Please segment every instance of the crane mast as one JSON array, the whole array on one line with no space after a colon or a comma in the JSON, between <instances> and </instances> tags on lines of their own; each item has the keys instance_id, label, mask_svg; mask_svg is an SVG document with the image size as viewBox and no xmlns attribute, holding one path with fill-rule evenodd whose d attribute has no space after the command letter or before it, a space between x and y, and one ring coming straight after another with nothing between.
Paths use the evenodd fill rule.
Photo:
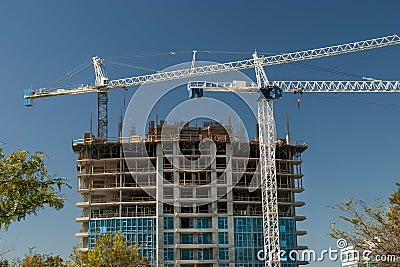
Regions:
<instances>
[{"instance_id":1,"label":"crane mast","mask_svg":"<svg viewBox=\"0 0 400 267\"><path fill-rule=\"evenodd\" d=\"M259 137L260 159L260 170L262 199L264 243L264 256L267 262L272 266L280 266L280 252L278 210L277 190L276 167L275 162L276 138L276 134L273 110L273 100L275 96L268 85L268 79L262 64L262 59L259 58L255 51L253 54L257 84L260 90L260 96L258 100L258 113Z\"/></svg>"},{"instance_id":2,"label":"crane mast","mask_svg":"<svg viewBox=\"0 0 400 267\"><path fill-rule=\"evenodd\" d=\"M108 132L108 91L107 87L108 83L108 79L107 74L104 67L104 63L102 59L96 56L92 58L95 74L95 85L98 90L98 138L107 138Z\"/></svg>"},{"instance_id":3,"label":"crane mast","mask_svg":"<svg viewBox=\"0 0 400 267\"><path fill-rule=\"evenodd\" d=\"M119 88L127 89L128 87L179 79L253 68L255 69L257 82L242 86L238 86L235 82L229 83L194 82L188 83L188 89L223 92L260 93L258 101L259 141L260 151L260 165L262 193L263 223L265 263L265 267L281 267L280 255L276 167L275 153L276 145L276 132L275 128L273 100L282 97L282 92L302 93L307 92L400 92L400 81L379 81L369 79L365 81L269 81L264 70L264 66L269 66L363 51L378 48L400 44L400 38L396 33L395 35L338 45L289 53L284 53L272 56L260 57L255 52L251 59L211 65L195 67L194 64L189 68L163 72L115 80L109 80L105 70L103 60L97 56L92 58L96 77L94 85L83 85L71 88L54 88L26 89L24 94L25 106L33 106L33 99L58 96L98 92L98 137L107 139L108 123L108 90Z\"/></svg>"}]
</instances>

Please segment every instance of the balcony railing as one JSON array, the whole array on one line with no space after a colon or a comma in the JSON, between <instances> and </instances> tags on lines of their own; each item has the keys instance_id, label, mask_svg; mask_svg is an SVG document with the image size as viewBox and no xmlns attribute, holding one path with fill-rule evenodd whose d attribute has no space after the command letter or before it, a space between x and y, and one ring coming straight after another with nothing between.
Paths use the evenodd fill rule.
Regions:
<instances>
[{"instance_id":1,"label":"balcony railing","mask_svg":"<svg viewBox=\"0 0 400 267\"><path fill-rule=\"evenodd\" d=\"M92 214L91 218L114 218L119 216L119 213L117 212L105 212L101 213L98 213Z\"/></svg>"},{"instance_id":2,"label":"balcony railing","mask_svg":"<svg viewBox=\"0 0 400 267\"><path fill-rule=\"evenodd\" d=\"M232 200L237 201L249 201L254 202L252 201L260 202L261 200L261 198L260 197L244 196L234 196L234 199Z\"/></svg>"},{"instance_id":3,"label":"balcony railing","mask_svg":"<svg viewBox=\"0 0 400 267\"><path fill-rule=\"evenodd\" d=\"M127 196L123 196L122 198L122 202L142 202L151 201L155 201L155 198L154 198L150 196L145 196L137 197L139 196L133 197Z\"/></svg>"},{"instance_id":4,"label":"balcony railing","mask_svg":"<svg viewBox=\"0 0 400 267\"><path fill-rule=\"evenodd\" d=\"M249 211L245 210L234 210L234 216L262 216L262 211L260 210L253 210Z\"/></svg>"},{"instance_id":5,"label":"balcony railing","mask_svg":"<svg viewBox=\"0 0 400 267\"><path fill-rule=\"evenodd\" d=\"M153 197L149 196L138 196L134 197L128 196L123 196L121 200L119 196L110 196L106 197L92 197L92 203L103 203L122 202L142 202L155 201L155 199Z\"/></svg>"}]
</instances>

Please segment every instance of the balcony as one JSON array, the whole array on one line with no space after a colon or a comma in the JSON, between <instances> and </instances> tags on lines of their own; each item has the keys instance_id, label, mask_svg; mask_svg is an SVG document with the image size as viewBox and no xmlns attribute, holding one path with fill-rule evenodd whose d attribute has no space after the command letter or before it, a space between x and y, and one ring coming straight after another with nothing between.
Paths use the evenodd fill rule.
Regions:
<instances>
[{"instance_id":1,"label":"balcony","mask_svg":"<svg viewBox=\"0 0 400 267\"><path fill-rule=\"evenodd\" d=\"M94 182L91 187L91 190L95 190L110 189L116 189L117 185L117 183L107 183L101 182L103 183L95 182Z\"/></svg>"},{"instance_id":2,"label":"balcony","mask_svg":"<svg viewBox=\"0 0 400 267\"><path fill-rule=\"evenodd\" d=\"M176 231L174 232L181 233L203 233L214 232L218 232L218 229L214 228L179 228L174 230Z\"/></svg>"},{"instance_id":3,"label":"balcony","mask_svg":"<svg viewBox=\"0 0 400 267\"><path fill-rule=\"evenodd\" d=\"M79 208L89 207L90 203L87 201L85 202L78 202L76 203L76 207Z\"/></svg>"},{"instance_id":4,"label":"balcony","mask_svg":"<svg viewBox=\"0 0 400 267\"><path fill-rule=\"evenodd\" d=\"M80 232L78 233L77 234L76 232L75 237L82 238L89 237L89 233L87 232Z\"/></svg>"},{"instance_id":5,"label":"balcony","mask_svg":"<svg viewBox=\"0 0 400 267\"><path fill-rule=\"evenodd\" d=\"M77 223L89 222L87 221L89 221L89 217L87 216L88 217L82 216L80 217L78 217L75 219Z\"/></svg>"},{"instance_id":6,"label":"balcony","mask_svg":"<svg viewBox=\"0 0 400 267\"><path fill-rule=\"evenodd\" d=\"M92 196L92 204L93 206L100 205L111 205L125 203L142 203L146 202L151 203L157 201L152 197L150 196L136 197L123 196L121 200L119 196L118 196L96 197Z\"/></svg>"},{"instance_id":7,"label":"balcony","mask_svg":"<svg viewBox=\"0 0 400 267\"><path fill-rule=\"evenodd\" d=\"M128 188L126 189L137 188L150 187L154 187L156 186L156 182L141 182L137 183L123 183L121 187L117 187L123 189Z\"/></svg>"},{"instance_id":8,"label":"balcony","mask_svg":"<svg viewBox=\"0 0 400 267\"><path fill-rule=\"evenodd\" d=\"M218 263L217 260L209 259L211 260L196 260L192 259L194 260L175 260L176 265L177 264L182 264L180 265L187 264L193 264L193 265L197 263L197 264L201 263L202 264L216 264Z\"/></svg>"},{"instance_id":9,"label":"balcony","mask_svg":"<svg viewBox=\"0 0 400 267\"><path fill-rule=\"evenodd\" d=\"M291 185L287 184L280 184L277 189L280 192L289 192L300 193L304 191L304 188L300 187L299 188L296 184L293 188Z\"/></svg>"},{"instance_id":10,"label":"balcony","mask_svg":"<svg viewBox=\"0 0 400 267\"><path fill-rule=\"evenodd\" d=\"M262 211L260 210L249 210L251 211L245 210L240 210L234 209L233 214L235 216L262 216Z\"/></svg>"},{"instance_id":11,"label":"balcony","mask_svg":"<svg viewBox=\"0 0 400 267\"><path fill-rule=\"evenodd\" d=\"M298 245L296 248L296 250L304 250L308 249L308 246L304 245Z\"/></svg>"},{"instance_id":12,"label":"balcony","mask_svg":"<svg viewBox=\"0 0 400 267\"><path fill-rule=\"evenodd\" d=\"M305 205L305 202L301 201L291 201L291 199L289 198L278 198L278 205L290 205L296 207L301 207Z\"/></svg>"},{"instance_id":13,"label":"balcony","mask_svg":"<svg viewBox=\"0 0 400 267\"><path fill-rule=\"evenodd\" d=\"M121 217L151 217L156 216L156 211L154 210L149 210L151 211L146 211L130 212L122 212Z\"/></svg>"},{"instance_id":14,"label":"balcony","mask_svg":"<svg viewBox=\"0 0 400 267\"><path fill-rule=\"evenodd\" d=\"M305 205L305 202L301 201L296 201L292 204L296 207L301 207Z\"/></svg>"},{"instance_id":15,"label":"balcony","mask_svg":"<svg viewBox=\"0 0 400 267\"><path fill-rule=\"evenodd\" d=\"M175 198L175 201L179 202L190 203L202 203L207 204L217 200L217 198L216 197L210 198L202 198L196 197L182 196L184 197Z\"/></svg>"},{"instance_id":16,"label":"balcony","mask_svg":"<svg viewBox=\"0 0 400 267\"><path fill-rule=\"evenodd\" d=\"M297 236L303 236L307 234L307 231L303 230L297 230L296 233Z\"/></svg>"},{"instance_id":17,"label":"balcony","mask_svg":"<svg viewBox=\"0 0 400 267\"><path fill-rule=\"evenodd\" d=\"M218 247L218 244L185 244L179 243L181 244L175 244L175 248L194 248L192 249L197 248L199 249L204 248L214 248Z\"/></svg>"},{"instance_id":18,"label":"balcony","mask_svg":"<svg viewBox=\"0 0 400 267\"><path fill-rule=\"evenodd\" d=\"M119 217L119 213L115 211L116 212L108 211L103 211L105 212L97 213L92 213L91 218L97 219L98 218L112 218Z\"/></svg>"},{"instance_id":19,"label":"balcony","mask_svg":"<svg viewBox=\"0 0 400 267\"><path fill-rule=\"evenodd\" d=\"M306 216L298 215L300 216L295 216L295 220L298 221L302 221L306 220Z\"/></svg>"},{"instance_id":20,"label":"balcony","mask_svg":"<svg viewBox=\"0 0 400 267\"><path fill-rule=\"evenodd\" d=\"M260 188L258 187L260 186L255 183L251 183L251 181L247 181L249 182L239 182L235 184L234 185L235 188L240 187L244 187L246 189L253 188L255 189Z\"/></svg>"},{"instance_id":21,"label":"balcony","mask_svg":"<svg viewBox=\"0 0 400 267\"><path fill-rule=\"evenodd\" d=\"M129 171L121 171L120 169L114 168L116 169L108 168L96 168L92 170L88 171L83 170L77 172L77 176L78 178L82 177L93 176L103 176L125 174L138 173L143 174L147 174L156 173L156 169L151 167L144 167L142 168L130 168Z\"/></svg>"},{"instance_id":22,"label":"balcony","mask_svg":"<svg viewBox=\"0 0 400 267\"><path fill-rule=\"evenodd\" d=\"M245 196L235 196L234 194L234 198L233 201L242 202L261 202L261 197Z\"/></svg>"},{"instance_id":23,"label":"balcony","mask_svg":"<svg viewBox=\"0 0 400 267\"><path fill-rule=\"evenodd\" d=\"M116 203L120 202L120 200L118 196L110 196L104 197L98 196L92 196L92 200L91 203L94 204L102 203L107 204Z\"/></svg>"},{"instance_id":24,"label":"balcony","mask_svg":"<svg viewBox=\"0 0 400 267\"><path fill-rule=\"evenodd\" d=\"M215 212L199 213L192 213L176 212L175 211L174 216L181 217L193 218L196 217L210 217L217 216L217 213Z\"/></svg>"}]
</instances>

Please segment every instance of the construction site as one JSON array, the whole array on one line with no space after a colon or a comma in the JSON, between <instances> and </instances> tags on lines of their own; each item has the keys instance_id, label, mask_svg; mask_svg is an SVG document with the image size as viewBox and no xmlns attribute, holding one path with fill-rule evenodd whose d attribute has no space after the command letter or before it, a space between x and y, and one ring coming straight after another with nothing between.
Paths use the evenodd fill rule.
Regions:
<instances>
[{"instance_id":1,"label":"construction site","mask_svg":"<svg viewBox=\"0 0 400 267\"><path fill-rule=\"evenodd\" d=\"M279 100L286 93L391 93L400 91L400 81L384 81L366 77L356 81L269 81L264 67L357 52L400 44L400 36L394 35L309 50L265 56L254 52L251 59L201 66L197 66L195 49L190 67L181 69L161 71L151 74L114 80L108 79L103 59L97 56L92 58L96 77L94 85L81 85L70 88L53 88L27 89L24 96L25 106L33 106L33 99L77 94L98 93L97 136L90 131L72 143L72 149L77 156L78 190L82 200L75 205L83 212L76 220L82 227L76 235L80 240L80 249L86 251L94 247L96 238L105 233L123 232L131 243L140 245L141 254L146 257L151 266L180 267L281 267L305 265L309 262L289 257L287 253L307 250L299 238L307 233L298 223L307 218L296 210L306 204L297 198L303 190L302 153L308 148L306 143L291 140L288 133L285 139L277 138L274 114L274 101ZM235 80L229 82L191 81L187 83L189 98L201 98L208 92L231 94L258 93L256 118L257 124L256 137L244 139L234 134L229 119L227 125L213 120L202 122L201 126L173 121L152 121L147 117L145 134L122 134L122 111L119 129L119 136L114 138L108 136L108 91L169 81L243 70L255 69L256 82ZM136 109L147 104L142 102L125 111L125 116L138 113ZM157 103L146 103L154 107ZM151 85L145 90L152 90Z\"/></svg>"},{"instance_id":2,"label":"construction site","mask_svg":"<svg viewBox=\"0 0 400 267\"><path fill-rule=\"evenodd\" d=\"M97 138L89 133L85 134L83 139L74 141L72 148L78 157L77 164L79 186L78 191L82 196L82 201L77 203L77 207L82 209L82 214L76 221L82 224L81 231L75 235L81 239L81 249L88 249L93 246L95 238L101 233L120 231L127 234L128 239L141 245L143 255L147 257L152 266L212 267L233 266L264 266L264 262L257 258L258 252L263 249L262 208L262 195L260 186L259 155L259 147L258 140L239 141L232 135L232 126L223 126L217 123L203 123L202 127L190 126L167 125L162 121L156 126L151 120L147 135L143 137L134 136L125 141L118 138L105 140ZM304 190L302 185L301 154L308 148L305 143L291 142L287 139L278 139L277 144L277 164L278 202L281 248L288 251L306 249L296 240L307 232L297 227L297 222L305 220L305 216L296 213L296 208L303 206L304 202L296 201L296 195ZM210 139L215 143L216 153L202 156L200 161L196 160L204 150L200 147L204 138ZM292 262L288 261L281 266L297 266L302 262ZM176 132L180 127L179 136L168 135L171 132Z\"/></svg>"}]
</instances>

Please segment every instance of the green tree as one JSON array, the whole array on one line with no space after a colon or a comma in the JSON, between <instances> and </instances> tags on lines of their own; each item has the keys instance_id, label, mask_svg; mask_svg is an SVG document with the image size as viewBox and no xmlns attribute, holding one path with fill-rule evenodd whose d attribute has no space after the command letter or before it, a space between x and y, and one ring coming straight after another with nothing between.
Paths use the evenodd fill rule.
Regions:
<instances>
[{"instance_id":1,"label":"green tree","mask_svg":"<svg viewBox=\"0 0 400 267\"><path fill-rule=\"evenodd\" d=\"M0 148L0 229L7 229L12 222L23 220L29 214L35 214L47 205L58 210L62 208L64 204L64 197L61 193L61 187L65 185L69 187L66 183L66 178L51 178L43 161L48 157L44 153L40 152L30 154L25 150L16 151L7 156L3 152L2 148Z\"/></svg>"},{"instance_id":2,"label":"green tree","mask_svg":"<svg viewBox=\"0 0 400 267\"><path fill-rule=\"evenodd\" d=\"M50 254L41 254L35 251L34 248L29 248L29 253L25 255L26 256L22 259L18 258L12 261L10 267L66 267L71 266L67 263L64 263L64 260L59 256L54 256Z\"/></svg>"},{"instance_id":3,"label":"green tree","mask_svg":"<svg viewBox=\"0 0 400 267\"><path fill-rule=\"evenodd\" d=\"M363 201L356 201L351 197L349 201L340 203L333 207L342 213L339 217L341 221L346 223L349 227L345 229L338 228L335 222L331 226L331 237L344 239L350 244L357 248L365 250L371 250L376 255L392 255L396 256L397 261L400 262L400 184L396 183L397 191L392 194L389 198L389 205L385 205L384 202L377 202L369 204ZM400 266L393 263L389 266Z\"/></svg>"},{"instance_id":4,"label":"green tree","mask_svg":"<svg viewBox=\"0 0 400 267\"><path fill-rule=\"evenodd\" d=\"M79 250L79 248L75 247L71 255L76 267L85 266L108 267L136 267L147 266L147 259L140 255L138 245L128 245L129 241L126 240L124 234L118 232L114 234L108 233L103 234L95 240L95 246L87 251L85 252Z\"/></svg>"},{"instance_id":5,"label":"green tree","mask_svg":"<svg viewBox=\"0 0 400 267\"><path fill-rule=\"evenodd\" d=\"M9 267L9 263L7 259L4 259L0 260L0 267Z\"/></svg>"}]
</instances>

